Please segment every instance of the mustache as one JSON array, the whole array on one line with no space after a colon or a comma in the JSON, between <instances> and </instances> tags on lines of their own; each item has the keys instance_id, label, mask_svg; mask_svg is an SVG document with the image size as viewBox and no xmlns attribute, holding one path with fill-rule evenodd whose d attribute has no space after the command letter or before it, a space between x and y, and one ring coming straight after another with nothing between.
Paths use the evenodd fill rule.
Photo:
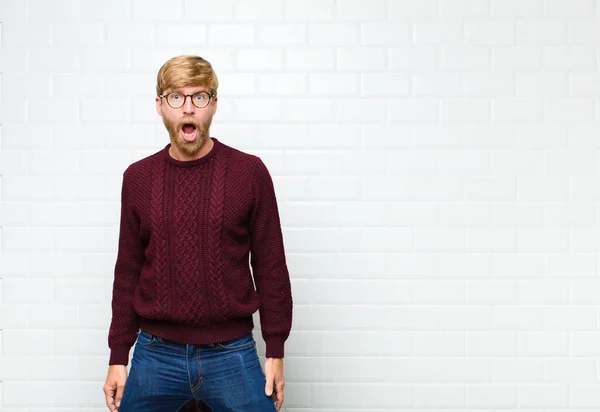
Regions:
<instances>
[{"instance_id":1,"label":"mustache","mask_svg":"<svg viewBox=\"0 0 600 412\"><path fill-rule=\"evenodd\" d=\"M180 130L186 124L190 124L194 125L197 129L201 129L201 124L195 118L191 117L187 118L184 118L180 120L177 124L177 129Z\"/></svg>"}]
</instances>

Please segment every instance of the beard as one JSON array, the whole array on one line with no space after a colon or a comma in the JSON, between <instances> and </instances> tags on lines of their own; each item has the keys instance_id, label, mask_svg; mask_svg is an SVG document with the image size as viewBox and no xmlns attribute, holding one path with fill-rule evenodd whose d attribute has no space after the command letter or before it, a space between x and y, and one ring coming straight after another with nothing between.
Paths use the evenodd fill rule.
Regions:
<instances>
[{"instance_id":1,"label":"beard","mask_svg":"<svg viewBox=\"0 0 600 412\"><path fill-rule=\"evenodd\" d=\"M169 121L164 115L162 118L165 126L169 133L171 144L174 145L184 153L189 156L193 156L198 153L198 152L209 138L209 129L212 122L212 116L207 119L204 123L201 123L196 119L192 117L186 117L177 122ZM195 128L196 137L192 142L185 141L181 134L184 125L193 125Z\"/></svg>"}]
</instances>

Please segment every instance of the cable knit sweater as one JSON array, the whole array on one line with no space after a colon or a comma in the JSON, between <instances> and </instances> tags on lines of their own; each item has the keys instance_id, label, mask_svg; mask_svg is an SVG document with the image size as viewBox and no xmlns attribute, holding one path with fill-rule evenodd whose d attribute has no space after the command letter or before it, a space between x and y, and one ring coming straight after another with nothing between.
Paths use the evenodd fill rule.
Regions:
<instances>
[{"instance_id":1,"label":"cable knit sweater","mask_svg":"<svg viewBox=\"0 0 600 412\"><path fill-rule=\"evenodd\" d=\"M271 176L261 159L234 149L213 138L214 146L206 156L192 161L178 161L168 154L169 145L157 153L130 165L123 175L121 220L118 253L115 269L112 305L113 314L108 339L111 351L109 364L127 364L130 350L140 328L168 340L191 344L206 344L230 340L251 332L254 326L252 314L259 310L262 335L266 341L266 357L284 357L284 343L290 333L292 318L292 297L282 238L278 209Z\"/></svg>"}]
</instances>

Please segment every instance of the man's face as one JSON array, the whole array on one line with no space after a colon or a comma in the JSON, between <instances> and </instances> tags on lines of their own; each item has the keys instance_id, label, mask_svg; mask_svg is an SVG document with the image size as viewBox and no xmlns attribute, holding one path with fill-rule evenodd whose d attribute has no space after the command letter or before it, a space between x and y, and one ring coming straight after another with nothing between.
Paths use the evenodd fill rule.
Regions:
<instances>
[{"instance_id":1,"label":"man's face","mask_svg":"<svg viewBox=\"0 0 600 412\"><path fill-rule=\"evenodd\" d=\"M195 155L209 138L209 130L217 105L217 97L212 98L206 107L202 108L196 107L192 101L192 97L179 97L186 100L180 108L174 108L169 105L166 98L161 98L157 96L156 101L157 112L162 117L163 122L169 133L171 142L179 150L189 156ZM162 92L165 96L172 92L178 92L181 96L186 95L191 95L203 91L208 93L208 90L202 86L189 86L175 89L169 89Z\"/></svg>"}]
</instances>

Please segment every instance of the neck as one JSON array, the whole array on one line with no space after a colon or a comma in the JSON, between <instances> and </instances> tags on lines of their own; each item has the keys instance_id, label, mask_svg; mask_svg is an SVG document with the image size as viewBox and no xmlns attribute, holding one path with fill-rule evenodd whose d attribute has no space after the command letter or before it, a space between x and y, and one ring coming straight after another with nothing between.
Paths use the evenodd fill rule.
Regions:
<instances>
[{"instance_id":1,"label":"neck","mask_svg":"<svg viewBox=\"0 0 600 412\"><path fill-rule=\"evenodd\" d=\"M208 138L202 145L196 153L192 154L188 154L182 151L171 141L171 145L168 151L170 156L176 160L181 161L190 161L199 159L205 156L210 152L214 145L212 139Z\"/></svg>"}]
</instances>

